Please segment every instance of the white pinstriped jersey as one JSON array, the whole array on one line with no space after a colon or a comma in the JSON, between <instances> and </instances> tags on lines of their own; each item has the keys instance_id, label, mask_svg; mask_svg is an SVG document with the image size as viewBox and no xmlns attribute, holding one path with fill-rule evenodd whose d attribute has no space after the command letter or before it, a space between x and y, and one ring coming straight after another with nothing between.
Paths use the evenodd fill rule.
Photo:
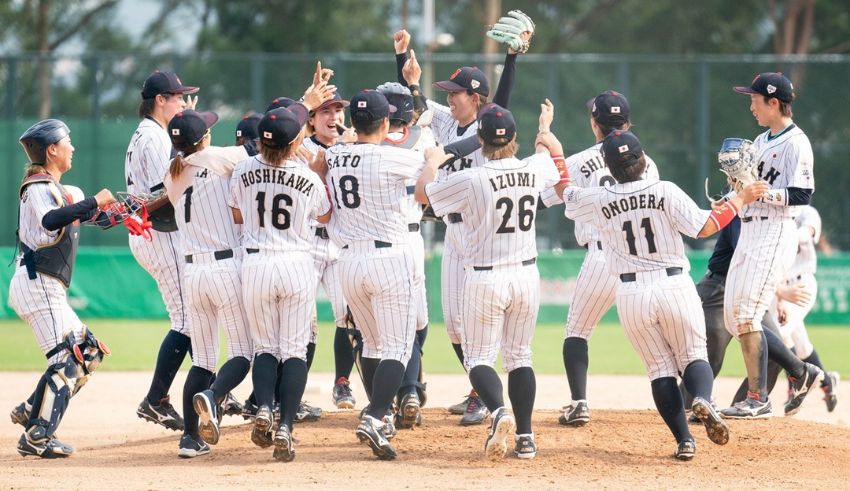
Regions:
<instances>
[{"instance_id":1,"label":"white pinstriped jersey","mask_svg":"<svg viewBox=\"0 0 850 491\"><path fill-rule=\"evenodd\" d=\"M436 142L444 146L451 143L476 135L478 128L478 124L477 120L473 121L465 130L458 134L459 125L457 120L452 117L450 108L428 99L427 103L428 109L432 111L433 115L431 126ZM449 174L456 171L476 166L484 165L485 160L482 151L478 148L474 153L456 160L456 161L441 169L443 175Z\"/></svg>"},{"instance_id":2,"label":"white pinstriped jersey","mask_svg":"<svg viewBox=\"0 0 850 491\"><path fill-rule=\"evenodd\" d=\"M38 182L27 185L21 196L19 213L18 234L20 242L34 250L41 247L50 245L56 242L60 230L48 231L42 224L42 219L49 211L62 207L61 200L61 195L53 193L62 193L59 189L47 182Z\"/></svg>"},{"instance_id":3,"label":"white pinstriped jersey","mask_svg":"<svg viewBox=\"0 0 850 491\"><path fill-rule=\"evenodd\" d=\"M806 234L807 240L800 241L794 263L789 269L786 277L796 277L796 276L809 273L814 274L817 269L817 255L815 245L819 242L822 229L822 223L820 215L816 209L810 205L798 206L799 214L795 220L798 229L805 227L810 227L814 232L813 236Z\"/></svg>"},{"instance_id":4,"label":"white pinstriped jersey","mask_svg":"<svg viewBox=\"0 0 850 491\"><path fill-rule=\"evenodd\" d=\"M576 221L585 221L595 225L600 232L609 272L616 274L657 270L669 267L682 267L686 272L690 269L681 234L696 238L709 217L710 211L700 209L692 199L673 183L666 181L647 182L640 180L606 187L583 188L571 186L564 190L565 215Z\"/></svg>"},{"instance_id":5,"label":"white pinstriped jersey","mask_svg":"<svg viewBox=\"0 0 850 491\"><path fill-rule=\"evenodd\" d=\"M601 154L601 142L568 157L566 162L573 184L583 188L614 185L615 181L605 163ZM577 242L581 247L600 240L600 233L594 226L586 222L575 222L574 232ZM656 163L647 154L646 159L647 165L642 179L649 182L660 180ZM548 207L563 203L563 199L555 191L553 187L541 193L541 200Z\"/></svg>"},{"instance_id":6,"label":"white pinstriped jersey","mask_svg":"<svg viewBox=\"0 0 850 491\"><path fill-rule=\"evenodd\" d=\"M166 130L155 121L149 118L145 118L139 124L129 144L125 158L125 179L129 193L148 193L163 182L162 178L167 173L171 158L172 146L170 139Z\"/></svg>"},{"instance_id":7,"label":"white pinstriped jersey","mask_svg":"<svg viewBox=\"0 0 850 491\"><path fill-rule=\"evenodd\" d=\"M395 146L402 148L408 148L423 155L426 149L436 146L436 141L433 133L430 127L421 127L415 126L406 131L400 132L390 132L385 140L384 145ZM407 215L408 223L418 223L422 220L423 212L423 206L415 200L414 193L416 180L413 179L406 182L408 195L406 216ZM410 137L416 138L416 142L409 142Z\"/></svg>"},{"instance_id":8,"label":"white pinstriped jersey","mask_svg":"<svg viewBox=\"0 0 850 491\"><path fill-rule=\"evenodd\" d=\"M409 198L405 182L419 175L424 165L424 157L417 152L396 147L363 143L340 145L329 148L325 154L328 165L327 182L329 186L334 209L329 226L329 232L343 245L361 241L382 241L392 243L407 243L408 230L407 205Z\"/></svg>"},{"instance_id":9,"label":"white pinstriped jersey","mask_svg":"<svg viewBox=\"0 0 850 491\"><path fill-rule=\"evenodd\" d=\"M175 210L175 218L183 239L183 249L185 254L198 254L236 248L240 247L241 226L234 223L230 207L228 206L232 173L237 163L249 157L243 146L233 147L208 147L185 158L188 165L182 170L192 179L173 203ZM170 191L172 186L171 178L167 175L165 179L166 188Z\"/></svg>"},{"instance_id":10,"label":"white pinstriped jersey","mask_svg":"<svg viewBox=\"0 0 850 491\"><path fill-rule=\"evenodd\" d=\"M781 189L789 187L795 187L814 190L815 186L813 170L813 163L814 159L810 141L801 129L793 123L778 135L770 138L770 129L756 137L754 143L757 149L758 161L758 176L769 184L771 189ZM740 213L741 217L760 216L772 218L794 217L799 213L798 206L778 206L768 203L772 195L769 189L765 196L758 201L743 207Z\"/></svg>"},{"instance_id":11,"label":"white pinstriped jersey","mask_svg":"<svg viewBox=\"0 0 850 491\"><path fill-rule=\"evenodd\" d=\"M238 162L230 183L231 192L229 206L240 209L243 220L243 242L244 247L272 251L310 252L311 238L314 232L308 221L329 212L331 207L325 187L318 176L304 164L289 160L277 167L264 163L261 154Z\"/></svg>"},{"instance_id":12,"label":"white pinstriped jersey","mask_svg":"<svg viewBox=\"0 0 850 491\"><path fill-rule=\"evenodd\" d=\"M492 266L517 264L537 256L535 225L536 205L541 191L556 184L559 180L559 174L552 159L547 154L537 154L521 161L515 158L488 161L483 166L452 174L447 180L430 183L425 190L436 214L461 213L464 219L463 226L465 241L464 259L467 266Z\"/></svg>"}]
</instances>

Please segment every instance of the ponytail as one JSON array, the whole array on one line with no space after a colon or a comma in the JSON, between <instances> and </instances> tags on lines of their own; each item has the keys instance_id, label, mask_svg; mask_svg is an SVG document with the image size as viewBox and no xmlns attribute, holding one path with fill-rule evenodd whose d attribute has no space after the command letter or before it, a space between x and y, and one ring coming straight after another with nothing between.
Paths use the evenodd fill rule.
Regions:
<instances>
[{"instance_id":1,"label":"ponytail","mask_svg":"<svg viewBox=\"0 0 850 491\"><path fill-rule=\"evenodd\" d=\"M31 176L37 174L46 174L47 172L43 164L30 163L26 166L25 170L24 181Z\"/></svg>"},{"instance_id":2,"label":"ponytail","mask_svg":"<svg viewBox=\"0 0 850 491\"><path fill-rule=\"evenodd\" d=\"M172 179L176 179L181 175L187 164L182 153L178 153L176 157L172 159L169 170L169 173Z\"/></svg>"}]
</instances>

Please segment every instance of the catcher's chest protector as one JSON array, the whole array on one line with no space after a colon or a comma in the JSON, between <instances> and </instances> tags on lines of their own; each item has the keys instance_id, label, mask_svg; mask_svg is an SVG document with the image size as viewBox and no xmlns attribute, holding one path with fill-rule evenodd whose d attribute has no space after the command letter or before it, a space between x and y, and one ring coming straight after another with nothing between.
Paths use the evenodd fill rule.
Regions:
<instances>
[{"instance_id":1,"label":"catcher's chest protector","mask_svg":"<svg viewBox=\"0 0 850 491\"><path fill-rule=\"evenodd\" d=\"M34 250L29 248L26 244L20 243L23 254L21 264L26 267L30 279L35 279L37 272L53 277L61 281L67 289L70 285L79 239L79 224L75 222L62 228L54 243ZM59 206L65 206L73 203L69 193L49 174L35 174L25 179L21 185L19 194L22 195L26 187L31 184L42 182L48 183L51 193Z\"/></svg>"}]
</instances>

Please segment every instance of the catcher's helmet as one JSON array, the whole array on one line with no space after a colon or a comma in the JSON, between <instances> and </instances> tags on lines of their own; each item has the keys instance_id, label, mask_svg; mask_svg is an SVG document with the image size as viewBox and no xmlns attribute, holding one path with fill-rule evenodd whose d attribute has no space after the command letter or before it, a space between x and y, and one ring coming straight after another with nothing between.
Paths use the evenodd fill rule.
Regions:
<instances>
[{"instance_id":1,"label":"catcher's helmet","mask_svg":"<svg viewBox=\"0 0 850 491\"><path fill-rule=\"evenodd\" d=\"M389 120L398 120L408 124L413 120L414 106L413 97L409 89L397 82L387 82L377 87L377 91L383 94L391 105L397 109L389 114Z\"/></svg>"},{"instance_id":2,"label":"catcher's helmet","mask_svg":"<svg viewBox=\"0 0 850 491\"><path fill-rule=\"evenodd\" d=\"M36 164L44 164L46 160L46 150L48 146L57 142L69 135L70 131L66 124L60 120L56 119L46 119L35 124L25 131L19 139L31 163Z\"/></svg>"}]
</instances>

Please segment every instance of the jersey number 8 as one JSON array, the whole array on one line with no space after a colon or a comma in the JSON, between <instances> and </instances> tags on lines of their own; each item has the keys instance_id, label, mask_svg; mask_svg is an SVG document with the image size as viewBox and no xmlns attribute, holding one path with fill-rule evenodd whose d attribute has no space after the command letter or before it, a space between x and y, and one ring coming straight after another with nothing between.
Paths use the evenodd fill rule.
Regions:
<instances>
[{"instance_id":1,"label":"jersey number 8","mask_svg":"<svg viewBox=\"0 0 850 491\"><path fill-rule=\"evenodd\" d=\"M340 203L340 196L342 199L342 205L350 209L356 208L360 207L361 199L359 195L359 183L357 177L350 175L345 175L340 177L338 185L331 178L331 182L334 190L334 200L335 198L337 208L341 208Z\"/></svg>"}]
</instances>

